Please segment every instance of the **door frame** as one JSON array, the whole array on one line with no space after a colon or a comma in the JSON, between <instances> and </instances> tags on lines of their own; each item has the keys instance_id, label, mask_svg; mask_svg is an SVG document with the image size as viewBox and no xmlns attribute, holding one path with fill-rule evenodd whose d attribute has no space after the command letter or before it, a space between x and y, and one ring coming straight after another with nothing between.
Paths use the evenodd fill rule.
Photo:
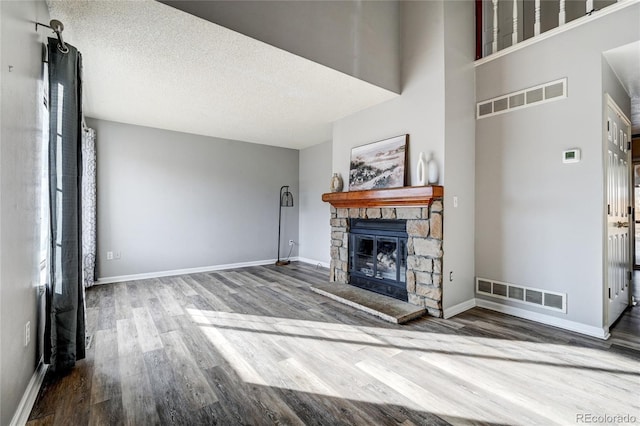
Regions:
<instances>
[{"instance_id":1,"label":"door frame","mask_svg":"<svg viewBox=\"0 0 640 426\"><path fill-rule=\"evenodd\" d=\"M631 130L631 122L627 116L621 109L610 94L606 92L603 98L602 127L601 143L602 147L603 183L603 204L602 208L603 226L603 281L602 291L603 311L603 320L605 335L609 336L609 329L612 324L609 324L609 302L608 261L609 257L608 248L608 230L609 224L608 211L608 188L607 184L608 156L607 149L608 133L606 124L608 116L608 105L622 117ZM629 241L629 258L627 259L628 269L633 276L633 267L635 262L632 242L635 237L635 218L629 217L630 224L629 229L630 236ZM629 158L627 172L630 184L629 187L629 201L634 200L633 179L633 165L631 149L629 149ZM631 306L632 285L633 279L629 280L628 295L628 306ZM629 141L631 144L632 138L631 131L629 133Z\"/></svg>"}]
</instances>

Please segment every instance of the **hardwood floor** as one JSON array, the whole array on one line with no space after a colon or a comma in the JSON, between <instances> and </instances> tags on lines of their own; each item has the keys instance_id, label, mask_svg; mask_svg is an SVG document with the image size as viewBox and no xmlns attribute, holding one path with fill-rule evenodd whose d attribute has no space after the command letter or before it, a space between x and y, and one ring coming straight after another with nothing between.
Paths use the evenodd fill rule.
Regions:
<instances>
[{"instance_id":1,"label":"hardwood floor","mask_svg":"<svg viewBox=\"0 0 640 426\"><path fill-rule=\"evenodd\" d=\"M327 273L300 262L284 267L267 266L97 286L86 291L87 329L92 341L86 357L66 377L47 375L27 425L171 425L269 425L273 424L318 425L406 425L484 424L527 425L576 424L582 415L631 415L640 423L640 315L637 308L626 313L614 329L610 340L602 341L477 308L449 320L424 318L402 326L390 324L309 291L310 284L327 283Z\"/></svg>"}]
</instances>

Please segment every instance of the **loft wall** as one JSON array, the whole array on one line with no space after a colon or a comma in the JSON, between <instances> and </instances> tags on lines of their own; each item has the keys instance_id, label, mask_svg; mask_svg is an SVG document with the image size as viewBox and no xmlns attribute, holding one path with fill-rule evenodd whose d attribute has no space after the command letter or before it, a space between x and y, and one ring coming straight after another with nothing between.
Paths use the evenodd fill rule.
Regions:
<instances>
[{"instance_id":1,"label":"loft wall","mask_svg":"<svg viewBox=\"0 0 640 426\"><path fill-rule=\"evenodd\" d=\"M182 133L93 119L87 119L88 125L97 131L97 193L98 277L102 279L140 274L158 274L169 271L251 262L275 261L277 253L279 190L282 185L290 185L296 207L283 209L281 256L289 253L288 239L298 240L298 151L294 150ZM106 260L107 251L120 252L121 259ZM291 257L298 256L296 246Z\"/></svg>"},{"instance_id":2,"label":"loft wall","mask_svg":"<svg viewBox=\"0 0 640 426\"><path fill-rule=\"evenodd\" d=\"M438 163L442 175L444 163L444 71L444 7L443 2L402 2L402 74L403 90L400 97L351 115L335 122L333 129L333 172L339 172L345 180L345 190L348 190L348 176L351 148L403 134L410 134L408 163L409 175L407 185L417 184L414 170L420 152L433 153Z\"/></svg>"},{"instance_id":3,"label":"loft wall","mask_svg":"<svg viewBox=\"0 0 640 426\"><path fill-rule=\"evenodd\" d=\"M396 1L211 1L186 1L160 0L161 2L186 12L344 73L397 93L401 91L400 80L400 2Z\"/></svg>"}]
</instances>

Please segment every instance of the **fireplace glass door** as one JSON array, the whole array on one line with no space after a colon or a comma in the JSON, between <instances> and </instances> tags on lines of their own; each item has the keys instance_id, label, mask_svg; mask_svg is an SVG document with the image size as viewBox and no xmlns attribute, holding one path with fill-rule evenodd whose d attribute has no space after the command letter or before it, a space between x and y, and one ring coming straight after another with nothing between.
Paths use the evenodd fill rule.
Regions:
<instances>
[{"instance_id":1,"label":"fireplace glass door","mask_svg":"<svg viewBox=\"0 0 640 426\"><path fill-rule=\"evenodd\" d=\"M376 240L377 245L376 250L376 278L381 278L399 281L398 273L398 269L396 265L398 249L398 238L382 237L378 237Z\"/></svg>"},{"instance_id":2,"label":"fireplace glass door","mask_svg":"<svg viewBox=\"0 0 640 426\"><path fill-rule=\"evenodd\" d=\"M374 255L375 237L362 235L355 238L355 248L353 258L353 269L368 277L373 277L375 273Z\"/></svg>"},{"instance_id":3,"label":"fireplace glass door","mask_svg":"<svg viewBox=\"0 0 640 426\"><path fill-rule=\"evenodd\" d=\"M407 300L406 285L406 233L400 232L395 235L390 231L367 230L357 229L354 233L352 229L350 241L350 260L351 284L403 300Z\"/></svg>"}]
</instances>

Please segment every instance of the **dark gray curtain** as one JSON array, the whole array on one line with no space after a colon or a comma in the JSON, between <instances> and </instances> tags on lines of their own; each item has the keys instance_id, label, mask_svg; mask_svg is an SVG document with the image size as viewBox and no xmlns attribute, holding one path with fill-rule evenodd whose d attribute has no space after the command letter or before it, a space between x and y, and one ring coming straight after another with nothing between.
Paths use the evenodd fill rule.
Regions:
<instances>
[{"instance_id":1,"label":"dark gray curtain","mask_svg":"<svg viewBox=\"0 0 640 426\"><path fill-rule=\"evenodd\" d=\"M51 241L49 263L50 278L46 296L45 361L55 371L64 371L74 366L77 360L85 357L84 287L82 283L81 204L81 179L82 165L81 152L82 124L81 55L73 46L68 45L68 52L64 53L58 48L58 39L48 38L49 100L50 127L49 138L49 165Z\"/></svg>"}]
</instances>

